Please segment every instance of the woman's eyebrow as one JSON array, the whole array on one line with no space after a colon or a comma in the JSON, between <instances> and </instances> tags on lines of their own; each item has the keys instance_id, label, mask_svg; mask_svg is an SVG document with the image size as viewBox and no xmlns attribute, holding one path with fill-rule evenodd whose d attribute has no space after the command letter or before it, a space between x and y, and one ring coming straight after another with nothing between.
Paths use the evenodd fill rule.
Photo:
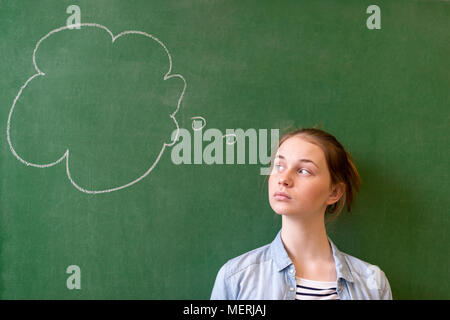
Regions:
<instances>
[{"instance_id":1,"label":"woman's eyebrow","mask_svg":"<svg viewBox=\"0 0 450 320\"><path fill-rule=\"evenodd\" d=\"M312 160L308 159L299 159L297 162L311 163L318 168L318 167ZM274 158L277 158L285 160L285 157L281 155L278 155Z\"/></svg>"}]
</instances>

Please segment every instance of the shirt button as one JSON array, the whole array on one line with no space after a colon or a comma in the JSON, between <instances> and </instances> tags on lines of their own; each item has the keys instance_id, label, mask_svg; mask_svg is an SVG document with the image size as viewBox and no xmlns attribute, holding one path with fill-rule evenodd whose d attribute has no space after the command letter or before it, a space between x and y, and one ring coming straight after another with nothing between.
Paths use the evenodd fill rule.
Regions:
<instances>
[{"instance_id":1,"label":"shirt button","mask_svg":"<svg viewBox=\"0 0 450 320\"><path fill-rule=\"evenodd\" d=\"M290 291L294 291L294 288L292 287L290 287Z\"/></svg>"},{"instance_id":2,"label":"shirt button","mask_svg":"<svg viewBox=\"0 0 450 320\"><path fill-rule=\"evenodd\" d=\"M294 272L294 270L291 269L290 272L292 275Z\"/></svg>"}]
</instances>

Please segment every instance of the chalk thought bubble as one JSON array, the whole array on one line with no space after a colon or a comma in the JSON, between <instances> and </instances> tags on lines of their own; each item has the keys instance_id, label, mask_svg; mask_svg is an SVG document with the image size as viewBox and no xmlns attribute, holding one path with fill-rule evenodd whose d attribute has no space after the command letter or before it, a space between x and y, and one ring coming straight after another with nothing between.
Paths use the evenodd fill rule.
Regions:
<instances>
[{"instance_id":1,"label":"chalk thought bubble","mask_svg":"<svg viewBox=\"0 0 450 320\"><path fill-rule=\"evenodd\" d=\"M148 176L158 163L166 148L174 145L178 138L179 127L175 116L179 110L186 88L186 81L181 74L172 74L172 56L164 43L153 35L140 31L125 31L115 35L103 25L92 23L82 23L80 29L70 29L66 26L50 31L36 43L32 56L32 61L36 73L27 79L18 92L10 109L7 125L7 140L12 154L21 162L27 166L39 168L49 168L65 161L66 175L74 187L83 193L96 194L117 191L131 186ZM171 133L176 129L176 134L171 140Z\"/></svg>"}]
</instances>

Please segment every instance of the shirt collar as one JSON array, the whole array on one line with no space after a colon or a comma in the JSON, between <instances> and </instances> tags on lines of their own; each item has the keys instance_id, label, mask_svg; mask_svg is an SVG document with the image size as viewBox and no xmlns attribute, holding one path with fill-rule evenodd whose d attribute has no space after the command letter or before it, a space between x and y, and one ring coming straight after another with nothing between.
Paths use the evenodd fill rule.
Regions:
<instances>
[{"instance_id":1,"label":"shirt collar","mask_svg":"<svg viewBox=\"0 0 450 320\"><path fill-rule=\"evenodd\" d=\"M281 271L292 264L292 262L288 255L286 250L282 242L281 237L281 230L280 230L271 244L271 253L277 267L277 271ZM342 278L348 281L352 282L354 281L350 270L346 261L343 253L341 253L328 236L328 240L332 249L333 256L336 266L337 279Z\"/></svg>"},{"instance_id":2,"label":"shirt collar","mask_svg":"<svg viewBox=\"0 0 450 320\"><path fill-rule=\"evenodd\" d=\"M329 237L328 236L328 240L332 249L334 261L335 261L336 267L337 279L342 278L346 280L346 281L353 282L354 280L350 269L348 265L344 255L335 245Z\"/></svg>"},{"instance_id":3,"label":"shirt collar","mask_svg":"<svg viewBox=\"0 0 450 320\"><path fill-rule=\"evenodd\" d=\"M280 230L271 244L271 248L272 256L274 260L277 267L277 271L281 271L287 267L292 264L292 262L288 255L286 250L282 242L281 237L281 230Z\"/></svg>"}]
</instances>

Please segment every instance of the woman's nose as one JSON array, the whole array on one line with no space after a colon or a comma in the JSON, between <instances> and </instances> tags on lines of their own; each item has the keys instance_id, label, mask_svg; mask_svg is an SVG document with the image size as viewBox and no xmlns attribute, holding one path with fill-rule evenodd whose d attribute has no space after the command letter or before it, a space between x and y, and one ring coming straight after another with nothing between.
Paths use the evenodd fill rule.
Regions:
<instances>
[{"instance_id":1,"label":"woman's nose","mask_svg":"<svg viewBox=\"0 0 450 320\"><path fill-rule=\"evenodd\" d=\"M291 187L292 185L292 180L289 176L288 174L281 174L279 178L279 185L282 186L287 187Z\"/></svg>"}]
</instances>

